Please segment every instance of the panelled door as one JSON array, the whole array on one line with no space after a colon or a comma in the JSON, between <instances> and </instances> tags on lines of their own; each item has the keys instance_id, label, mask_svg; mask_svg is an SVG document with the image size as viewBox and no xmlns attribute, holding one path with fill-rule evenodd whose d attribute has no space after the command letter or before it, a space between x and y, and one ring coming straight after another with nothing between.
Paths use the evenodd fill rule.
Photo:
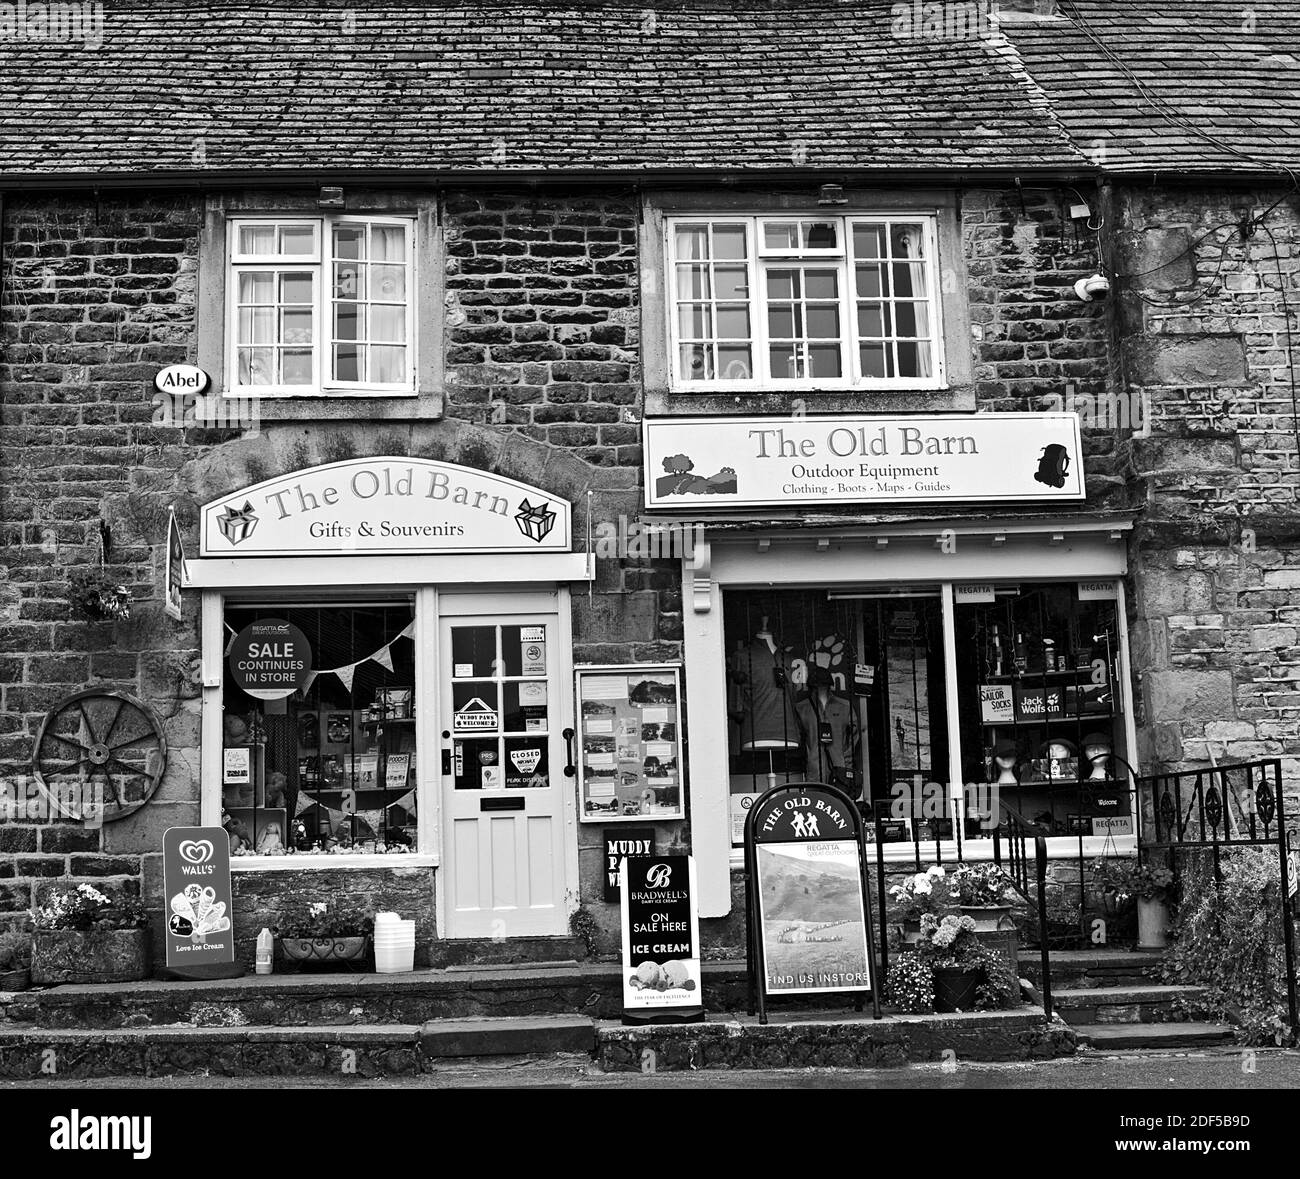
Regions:
<instances>
[{"instance_id":1,"label":"panelled door","mask_svg":"<svg viewBox=\"0 0 1300 1179\"><path fill-rule=\"evenodd\" d=\"M446 889L446 937L506 937L567 934L565 791L573 788L567 775L563 686L569 673L567 643L561 643L558 613L443 613L440 620L439 658L444 836L444 860L438 886Z\"/></svg>"}]
</instances>

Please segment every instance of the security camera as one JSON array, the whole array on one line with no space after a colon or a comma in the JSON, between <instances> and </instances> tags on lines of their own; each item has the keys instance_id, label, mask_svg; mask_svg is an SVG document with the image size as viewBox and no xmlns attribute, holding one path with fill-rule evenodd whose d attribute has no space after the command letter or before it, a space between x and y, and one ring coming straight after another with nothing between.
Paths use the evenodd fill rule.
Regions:
<instances>
[{"instance_id":1,"label":"security camera","mask_svg":"<svg viewBox=\"0 0 1300 1179\"><path fill-rule=\"evenodd\" d=\"M1074 289L1078 297L1083 301L1103 300L1109 296L1111 288L1109 280L1099 272L1089 277L1082 279L1074 284Z\"/></svg>"}]
</instances>

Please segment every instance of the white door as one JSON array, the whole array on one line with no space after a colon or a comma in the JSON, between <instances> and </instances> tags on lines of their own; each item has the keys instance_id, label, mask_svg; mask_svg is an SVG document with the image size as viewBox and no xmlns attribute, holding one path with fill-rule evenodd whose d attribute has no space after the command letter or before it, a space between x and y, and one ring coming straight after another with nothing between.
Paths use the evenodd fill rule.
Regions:
<instances>
[{"instance_id":1,"label":"white door","mask_svg":"<svg viewBox=\"0 0 1300 1179\"><path fill-rule=\"evenodd\" d=\"M444 613L440 619L441 757L444 809L444 858L439 887L447 889L446 936L465 938L567 934L564 792L572 790L563 735L564 687L568 661L567 644L561 644L558 612L486 614Z\"/></svg>"}]
</instances>

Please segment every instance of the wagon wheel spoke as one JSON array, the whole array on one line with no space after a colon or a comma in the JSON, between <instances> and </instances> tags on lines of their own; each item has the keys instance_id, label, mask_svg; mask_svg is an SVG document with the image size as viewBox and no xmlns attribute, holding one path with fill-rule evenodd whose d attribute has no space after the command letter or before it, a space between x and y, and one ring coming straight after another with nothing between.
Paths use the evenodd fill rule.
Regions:
<instances>
[{"instance_id":1,"label":"wagon wheel spoke","mask_svg":"<svg viewBox=\"0 0 1300 1179\"><path fill-rule=\"evenodd\" d=\"M42 768L45 773L62 773L77 767L85 765L88 759L82 757L70 761L58 762L48 762Z\"/></svg>"},{"instance_id":2,"label":"wagon wheel spoke","mask_svg":"<svg viewBox=\"0 0 1300 1179\"><path fill-rule=\"evenodd\" d=\"M107 762L96 767L103 775L105 781L112 793L114 801L119 808L125 805L112 774L108 772Z\"/></svg>"},{"instance_id":3,"label":"wagon wheel spoke","mask_svg":"<svg viewBox=\"0 0 1300 1179\"><path fill-rule=\"evenodd\" d=\"M88 754L91 747L83 743L79 740L55 733L46 733L43 739L60 741L67 745L72 746Z\"/></svg>"},{"instance_id":4,"label":"wagon wheel spoke","mask_svg":"<svg viewBox=\"0 0 1300 1179\"><path fill-rule=\"evenodd\" d=\"M158 740L157 734L152 732L148 732L109 747L110 753L115 753L119 751L128 749L145 741L150 741L156 744Z\"/></svg>"},{"instance_id":5,"label":"wagon wheel spoke","mask_svg":"<svg viewBox=\"0 0 1300 1179\"><path fill-rule=\"evenodd\" d=\"M144 768L137 766L133 766L119 758L111 755L104 766L115 765L119 766L123 772L136 776L146 778L152 778L151 772Z\"/></svg>"},{"instance_id":6,"label":"wagon wheel spoke","mask_svg":"<svg viewBox=\"0 0 1300 1179\"><path fill-rule=\"evenodd\" d=\"M92 743L99 743L94 725L86 709L83 701L77 700L77 707L89 733Z\"/></svg>"},{"instance_id":7,"label":"wagon wheel spoke","mask_svg":"<svg viewBox=\"0 0 1300 1179\"><path fill-rule=\"evenodd\" d=\"M103 744L110 745L113 734L116 729L122 713L126 706L126 700L117 700L117 707L103 739Z\"/></svg>"}]
</instances>

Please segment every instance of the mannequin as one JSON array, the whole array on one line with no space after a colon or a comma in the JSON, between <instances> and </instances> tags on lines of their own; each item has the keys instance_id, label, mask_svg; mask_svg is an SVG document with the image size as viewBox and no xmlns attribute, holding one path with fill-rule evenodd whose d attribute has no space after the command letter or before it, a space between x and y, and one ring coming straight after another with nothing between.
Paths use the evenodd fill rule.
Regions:
<instances>
[{"instance_id":1,"label":"mannequin","mask_svg":"<svg viewBox=\"0 0 1300 1179\"><path fill-rule=\"evenodd\" d=\"M1015 768L1017 760L1017 747L1014 741L1005 738L998 741L994 750L994 760L999 773L996 784L1015 786L1019 784L1015 774Z\"/></svg>"},{"instance_id":2,"label":"mannequin","mask_svg":"<svg viewBox=\"0 0 1300 1179\"><path fill-rule=\"evenodd\" d=\"M786 653L770 630L768 616L762 616L759 628L747 646L737 650L733 663L733 677L739 688L740 719L739 724L740 748L745 751L769 751L767 776L769 787L777 783L775 751L800 748L800 726L792 705L788 676Z\"/></svg>"},{"instance_id":3,"label":"mannequin","mask_svg":"<svg viewBox=\"0 0 1300 1179\"><path fill-rule=\"evenodd\" d=\"M1109 763L1112 751L1110 738L1101 732L1092 732L1083 737L1084 760L1089 770L1088 781L1106 781L1110 779Z\"/></svg>"},{"instance_id":4,"label":"mannequin","mask_svg":"<svg viewBox=\"0 0 1300 1179\"><path fill-rule=\"evenodd\" d=\"M855 796L858 788L854 774L853 755L859 737L855 712L850 702L832 692L833 678L826 668L814 665L809 671L808 681L809 695L796 705L807 763L807 773L810 779L847 788L851 796Z\"/></svg>"}]
</instances>

